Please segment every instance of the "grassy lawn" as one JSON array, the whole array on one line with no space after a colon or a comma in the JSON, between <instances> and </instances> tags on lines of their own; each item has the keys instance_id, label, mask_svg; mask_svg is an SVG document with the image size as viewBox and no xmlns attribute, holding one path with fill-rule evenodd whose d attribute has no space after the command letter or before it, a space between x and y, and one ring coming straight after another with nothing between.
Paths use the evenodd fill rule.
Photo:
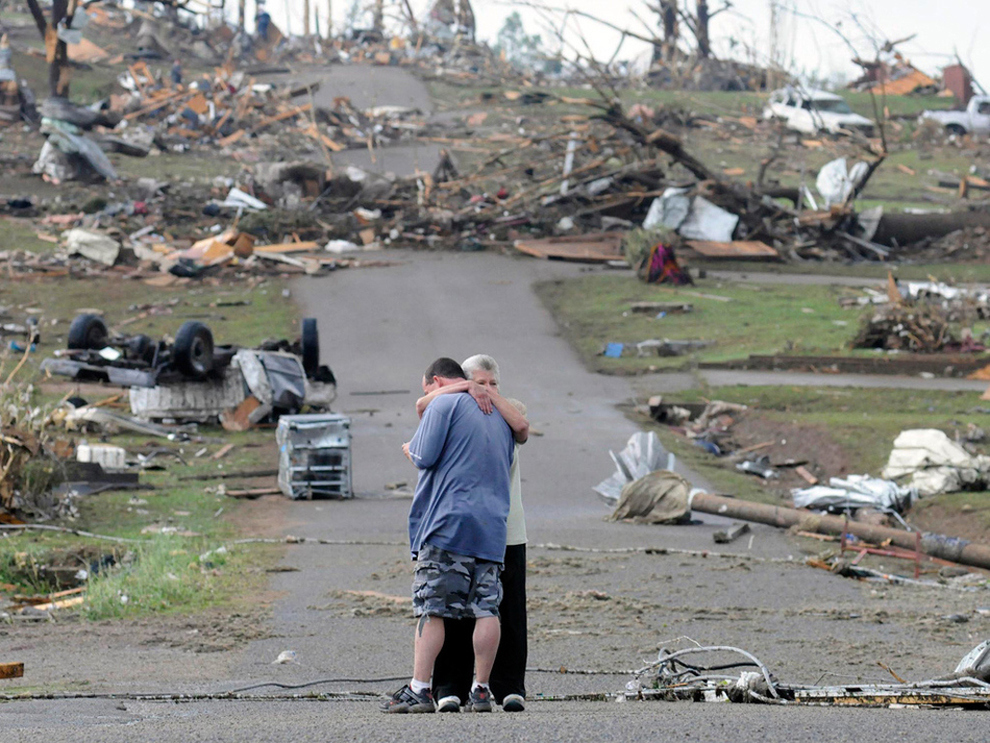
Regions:
<instances>
[{"instance_id":1,"label":"grassy lawn","mask_svg":"<svg viewBox=\"0 0 990 743\"><path fill-rule=\"evenodd\" d=\"M218 428L200 427L198 440L182 444L140 435L73 435L74 440L106 440L133 453L161 450L155 461L164 464L164 470L142 472L141 483L152 489L101 493L78 499L79 517L66 526L141 542L120 545L49 532L24 532L0 538L0 583L11 583L23 589L51 590L36 574L59 551L114 554L118 568L94 571L83 613L92 618L131 616L160 611L193 611L210 606L233 604L265 584L264 567L279 557L279 546L247 545L218 554L215 550L239 535L231 519L244 504L217 492L218 480L187 480L190 475L277 468L277 454L271 429L232 434ZM123 327L130 334L171 335L189 318L208 323L218 343L253 345L268 337L293 337L297 332L296 312L280 281L265 281L252 288L238 284L230 288L206 284L164 289L121 279L0 282L0 302L16 315L41 307L42 344L16 380L33 383L32 404L46 406L79 388L74 382L43 379L37 364L57 348L64 348L64 335L75 313L88 308L103 310L110 326L147 311L148 315ZM88 385L83 391L91 403L120 390L107 386L105 393ZM235 447L219 461L211 456L229 441ZM215 306L230 301L247 301L248 305ZM233 479L227 487L239 487ZM10 357L5 368L14 367Z\"/></svg>"},{"instance_id":2,"label":"grassy lawn","mask_svg":"<svg viewBox=\"0 0 990 743\"><path fill-rule=\"evenodd\" d=\"M862 295L859 289L837 286L765 285L702 280L697 286L681 288L647 285L629 274L595 274L566 281L553 281L538 285L537 291L589 368L602 373L625 374L688 368L697 362L716 362L747 357L752 354L831 355L871 355L875 351L848 348L867 309L847 309L839 306L839 297ZM709 341L711 345L685 356L659 357L655 353L639 356L632 345L650 339ZM657 318L655 313L635 313L629 308L636 302L690 303L694 311ZM600 355L607 342L628 344L621 358L611 358ZM974 324L974 334L981 332L986 323Z\"/></svg>"},{"instance_id":3,"label":"grassy lawn","mask_svg":"<svg viewBox=\"0 0 990 743\"><path fill-rule=\"evenodd\" d=\"M596 274L570 280L542 283L537 290L564 333L590 369L604 373L631 374L689 368L699 361L717 361L754 354L872 354L847 348L866 309L842 309L837 301L842 294L858 294L857 289L835 286L790 286L701 281L697 287L673 288L646 285L630 275ZM750 407L743 420L758 419L765 438L785 438L789 443L772 452L772 461L792 458L827 467L826 460L842 460L841 471L817 469L821 478L851 474L880 474L898 434L905 429L936 428L953 435L971 423L986 428L986 405L972 392L770 386L702 387L663 397L670 403L722 400ZM783 481L767 481L736 471L733 463L705 452L684 436L637 413L629 413L649 429L656 430L664 445L720 492L745 499L776 504L787 502L790 487L805 486L794 474ZM987 493L956 493L923 500L912 514L923 528L979 538L990 525L990 509L983 505ZM598 355L606 342L632 343L651 338L715 340L715 345L686 357L626 356L615 359ZM661 318L629 311L631 303L644 301L691 303L695 311ZM659 383L651 390L653 376L646 375L634 383L642 400L664 389ZM729 298L728 302L697 294Z\"/></svg>"}]
</instances>

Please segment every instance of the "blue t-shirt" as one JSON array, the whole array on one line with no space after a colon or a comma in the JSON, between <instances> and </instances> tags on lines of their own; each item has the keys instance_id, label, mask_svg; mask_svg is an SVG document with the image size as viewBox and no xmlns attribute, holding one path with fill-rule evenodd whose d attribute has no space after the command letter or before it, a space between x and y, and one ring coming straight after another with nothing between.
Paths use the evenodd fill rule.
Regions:
<instances>
[{"instance_id":1,"label":"blue t-shirt","mask_svg":"<svg viewBox=\"0 0 990 743\"><path fill-rule=\"evenodd\" d=\"M442 395L433 400L425 411L409 449L413 462L421 471L409 515L409 530L411 551L414 559L424 543L450 552L496 562L503 562L506 543L506 520L509 508L510 468L514 446L512 431L496 409L489 416L482 412L473 398L467 393Z\"/></svg>"}]
</instances>

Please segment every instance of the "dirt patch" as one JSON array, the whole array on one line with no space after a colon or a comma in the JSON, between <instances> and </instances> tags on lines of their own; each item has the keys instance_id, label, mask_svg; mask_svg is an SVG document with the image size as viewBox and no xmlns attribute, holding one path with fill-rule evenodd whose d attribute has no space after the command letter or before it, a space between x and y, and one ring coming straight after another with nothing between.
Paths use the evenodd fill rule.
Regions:
<instances>
[{"instance_id":1,"label":"dirt patch","mask_svg":"<svg viewBox=\"0 0 990 743\"><path fill-rule=\"evenodd\" d=\"M277 538L285 535L285 526L290 510L291 501L281 495L269 495L242 503L236 508L232 509L227 516L226 520L235 527L238 533L248 537ZM241 486L232 484L232 488Z\"/></svg>"},{"instance_id":2,"label":"dirt patch","mask_svg":"<svg viewBox=\"0 0 990 743\"><path fill-rule=\"evenodd\" d=\"M765 481L765 488L789 499L791 489L806 487L810 484L796 472L795 465L800 464L817 478L826 482L829 477L843 476L849 473L850 459L843 447L833 439L829 431L823 427L784 422L763 416L751 410L738 418L731 429L730 436L724 443L723 450L730 451L751 447L767 442L774 442L753 452L753 456L767 456L779 475L777 479Z\"/></svg>"},{"instance_id":3,"label":"dirt patch","mask_svg":"<svg viewBox=\"0 0 990 743\"><path fill-rule=\"evenodd\" d=\"M323 605L312 606L308 608L324 611L330 611L339 616L368 617L390 616L407 617L412 617L412 597L391 595L375 591L343 590L334 590L329 593L330 603Z\"/></svg>"},{"instance_id":4,"label":"dirt patch","mask_svg":"<svg viewBox=\"0 0 990 743\"><path fill-rule=\"evenodd\" d=\"M908 517L912 525L922 531L928 531L945 534L985 544L990 541L987 535L987 527L990 520L990 508L960 508L956 505L932 502L923 504L912 511Z\"/></svg>"}]
</instances>

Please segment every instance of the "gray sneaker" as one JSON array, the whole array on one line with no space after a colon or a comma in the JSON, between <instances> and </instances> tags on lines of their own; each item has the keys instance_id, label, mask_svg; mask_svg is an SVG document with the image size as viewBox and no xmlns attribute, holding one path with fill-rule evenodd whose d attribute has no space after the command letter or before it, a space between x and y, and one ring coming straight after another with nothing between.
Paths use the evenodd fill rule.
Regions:
<instances>
[{"instance_id":1,"label":"gray sneaker","mask_svg":"<svg viewBox=\"0 0 990 743\"><path fill-rule=\"evenodd\" d=\"M431 691L427 689L419 693L414 692L409 685L405 685L388 700L381 705L381 711L387 713L434 713L436 709Z\"/></svg>"},{"instance_id":2,"label":"gray sneaker","mask_svg":"<svg viewBox=\"0 0 990 743\"><path fill-rule=\"evenodd\" d=\"M489 688L482 687L477 687L470 692L467 706L474 712L491 712L493 708L492 694Z\"/></svg>"}]
</instances>

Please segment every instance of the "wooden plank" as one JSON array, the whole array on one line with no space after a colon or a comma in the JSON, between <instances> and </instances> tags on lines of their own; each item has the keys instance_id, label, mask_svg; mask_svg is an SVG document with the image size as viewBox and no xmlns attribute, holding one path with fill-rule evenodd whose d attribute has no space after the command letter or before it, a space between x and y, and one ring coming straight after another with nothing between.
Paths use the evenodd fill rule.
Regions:
<instances>
[{"instance_id":1,"label":"wooden plank","mask_svg":"<svg viewBox=\"0 0 990 743\"><path fill-rule=\"evenodd\" d=\"M221 147L225 147L229 145L237 142L244 138L247 134L247 130L240 129L227 136L216 141Z\"/></svg>"},{"instance_id":2,"label":"wooden plank","mask_svg":"<svg viewBox=\"0 0 990 743\"><path fill-rule=\"evenodd\" d=\"M236 446L232 443L227 443L220 449L211 456L211 460L219 460L227 454Z\"/></svg>"},{"instance_id":3,"label":"wooden plank","mask_svg":"<svg viewBox=\"0 0 990 743\"><path fill-rule=\"evenodd\" d=\"M779 252L770 246L758 241L743 241L721 242L694 240L688 240L687 245L696 252L706 257L736 259L774 259L779 258Z\"/></svg>"},{"instance_id":4,"label":"wooden plank","mask_svg":"<svg viewBox=\"0 0 990 743\"><path fill-rule=\"evenodd\" d=\"M558 237L539 240L516 241L515 248L524 253L542 258L596 263L623 259L622 246L623 233L609 232L607 233L595 233L579 236Z\"/></svg>"},{"instance_id":5,"label":"wooden plank","mask_svg":"<svg viewBox=\"0 0 990 743\"><path fill-rule=\"evenodd\" d=\"M19 678L23 677L24 673L24 666L23 662L10 662L6 663L0 663L0 679Z\"/></svg>"},{"instance_id":6,"label":"wooden plank","mask_svg":"<svg viewBox=\"0 0 990 743\"><path fill-rule=\"evenodd\" d=\"M127 119L133 119L152 112L158 109L163 108L169 103L176 103L184 98L194 96L197 91L188 92L178 93L156 100L136 111L127 114L122 118Z\"/></svg>"},{"instance_id":7,"label":"wooden plank","mask_svg":"<svg viewBox=\"0 0 990 743\"><path fill-rule=\"evenodd\" d=\"M795 472L811 485L816 485L820 481L813 474L802 465L795 467Z\"/></svg>"},{"instance_id":8,"label":"wooden plank","mask_svg":"<svg viewBox=\"0 0 990 743\"><path fill-rule=\"evenodd\" d=\"M750 525L747 523L737 523L732 524L726 529L718 531L713 534L713 539L716 543L723 544L731 543L743 535L750 531Z\"/></svg>"},{"instance_id":9,"label":"wooden plank","mask_svg":"<svg viewBox=\"0 0 990 743\"><path fill-rule=\"evenodd\" d=\"M300 242L284 243L266 245L254 246L254 253L271 254L280 254L302 252L309 252L319 248L319 244L311 241Z\"/></svg>"},{"instance_id":10,"label":"wooden plank","mask_svg":"<svg viewBox=\"0 0 990 743\"><path fill-rule=\"evenodd\" d=\"M307 112L312 109L312 104L308 103L294 108L272 116L266 117L253 128L253 131L258 131L272 124Z\"/></svg>"}]
</instances>

